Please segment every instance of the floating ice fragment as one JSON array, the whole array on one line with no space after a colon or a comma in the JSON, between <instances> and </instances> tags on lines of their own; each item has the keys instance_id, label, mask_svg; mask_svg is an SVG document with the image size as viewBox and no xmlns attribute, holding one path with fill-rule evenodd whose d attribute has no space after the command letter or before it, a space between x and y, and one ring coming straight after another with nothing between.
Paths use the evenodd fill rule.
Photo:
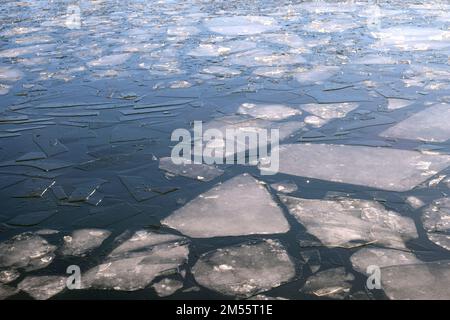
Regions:
<instances>
[{"instance_id":1,"label":"floating ice fragment","mask_svg":"<svg viewBox=\"0 0 450 320\"><path fill-rule=\"evenodd\" d=\"M450 139L450 127L448 124L450 121L450 105L446 104L437 104L413 115L405 120L388 129L380 134L382 137L395 138L433 142L444 142Z\"/></svg>"},{"instance_id":2,"label":"floating ice fragment","mask_svg":"<svg viewBox=\"0 0 450 320\"><path fill-rule=\"evenodd\" d=\"M279 155L280 163L278 172L292 175L357 185L399 192L407 191L422 183L450 165L450 157L442 155L424 155L414 151L385 148L378 148L359 146L354 146L319 144L289 144L280 146ZM262 171L266 169L261 167Z\"/></svg>"},{"instance_id":3,"label":"floating ice fragment","mask_svg":"<svg viewBox=\"0 0 450 320\"><path fill-rule=\"evenodd\" d=\"M27 293L32 297L37 300L46 300L63 291L66 287L66 277L58 276L31 276L27 277L19 283L18 288L19 289Z\"/></svg>"},{"instance_id":4,"label":"floating ice fragment","mask_svg":"<svg viewBox=\"0 0 450 320\"><path fill-rule=\"evenodd\" d=\"M241 245L223 248L202 255L192 269L195 279L200 285L228 296L247 297L269 290L293 279L295 275L295 267L289 256L282 245L277 240L265 240L254 244L250 243ZM220 266L228 266L225 268Z\"/></svg>"},{"instance_id":5,"label":"floating ice fragment","mask_svg":"<svg viewBox=\"0 0 450 320\"><path fill-rule=\"evenodd\" d=\"M302 72L295 75L294 78L299 82L306 84L321 83L326 80L330 78L339 72L340 68L336 66L315 66L313 69Z\"/></svg>"},{"instance_id":6,"label":"floating ice fragment","mask_svg":"<svg viewBox=\"0 0 450 320\"><path fill-rule=\"evenodd\" d=\"M49 180L32 178L24 182L18 189L14 195L16 197L26 198L35 197L41 197L46 193L49 188L55 184L55 181L51 181Z\"/></svg>"},{"instance_id":7,"label":"floating ice fragment","mask_svg":"<svg viewBox=\"0 0 450 320\"><path fill-rule=\"evenodd\" d=\"M47 210L45 211L35 212L18 215L11 219L6 222L7 224L17 226L32 226L37 225L46 220L57 213L57 210Z\"/></svg>"},{"instance_id":8,"label":"floating ice fragment","mask_svg":"<svg viewBox=\"0 0 450 320\"><path fill-rule=\"evenodd\" d=\"M404 108L413 104L414 104L414 101L404 99L394 98L388 98L388 107L387 105L388 110L395 110L399 109Z\"/></svg>"},{"instance_id":9,"label":"floating ice fragment","mask_svg":"<svg viewBox=\"0 0 450 320\"><path fill-rule=\"evenodd\" d=\"M201 71L204 73L211 74L222 77L231 77L236 76L241 74L241 71L234 69L229 68L220 66L211 66L206 68L205 68Z\"/></svg>"},{"instance_id":10,"label":"floating ice fragment","mask_svg":"<svg viewBox=\"0 0 450 320\"><path fill-rule=\"evenodd\" d=\"M424 206L425 204L420 198L413 196L409 196L406 200L405 202L409 205L414 209L418 209Z\"/></svg>"},{"instance_id":11,"label":"floating ice fragment","mask_svg":"<svg viewBox=\"0 0 450 320\"><path fill-rule=\"evenodd\" d=\"M356 278L350 273L346 273L344 266L339 268L331 269L320 272L312 276L307 279L305 284L301 291L308 294L312 294L319 297L327 297L337 299L344 299L348 294L352 286L352 281Z\"/></svg>"},{"instance_id":12,"label":"floating ice fragment","mask_svg":"<svg viewBox=\"0 0 450 320\"><path fill-rule=\"evenodd\" d=\"M159 168L172 174L178 175L186 177L203 181L210 181L223 174L224 171L213 166L202 164L197 164L193 163L191 164L185 163L178 165L174 164L171 157L164 157L160 159L159 164Z\"/></svg>"},{"instance_id":13,"label":"floating ice fragment","mask_svg":"<svg viewBox=\"0 0 450 320\"><path fill-rule=\"evenodd\" d=\"M25 154L16 159L17 162L24 161L37 160L44 159L48 156L42 152L29 152Z\"/></svg>"},{"instance_id":14,"label":"floating ice fragment","mask_svg":"<svg viewBox=\"0 0 450 320\"><path fill-rule=\"evenodd\" d=\"M293 182L287 181L281 181L283 182L274 183L270 185L272 188L278 192L279 192L287 194L295 192L298 190L298 186Z\"/></svg>"},{"instance_id":15,"label":"floating ice fragment","mask_svg":"<svg viewBox=\"0 0 450 320\"><path fill-rule=\"evenodd\" d=\"M262 119L267 120L282 120L296 115L300 115L302 113L297 109L292 108L282 105L269 105L261 104L243 103L239 108L237 112L239 114L248 115L253 117Z\"/></svg>"},{"instance_id":16,"label":"floating ice fragment","mask_svg":"<svg viewBox=\"0 0 450 320\"><path fill-rule=\"evenodd\" d=\"M23 77L23 73L20 71L11 67L0 67L0 81L15 82L19 80Z\"/></svg>"},{"instance_id":17,"label":"floating ice fragment","mask_svg":"<svg viewBox=\"0 0 450 320\"><path fill-rule=\"evenodd\" d=\"M449 250L450 250L450 198L442 198L434 201L431 205L427 207L423 210L422 219L423 226L427 233L429 239L436 244Z\"/></svg>"},{"instance_id":18,"label":"floating ice fragment","mask_svg":"<svg viewBox=\"0 0 450 320\"><path fill-rule=\"evenodd\" d=\"M1 270L0 273L0 283L7 284L14 281L15 280L20 277L20 273L17 270L11 269L7 270Z\"/></svg>"},{"instance_id":19,"label":"floating ice fragment","mask_svg":"<svg viewBox=\"0 0 450 320\"><path fill-rule=\"evenodd\" d=\"M0 243L0 268L22 268L28 271L44 268L52 262L54 257L53 253L56 249L56 247L49 244L46 240L39 236L32 233L22 233L4 242Z\"/></svg>"},{"instance_id":20,"label":"floating ice fragment","mask_svg":"<svg viewBox=\"0 0 450 320\"><path fill-rule=\"evenodd\" d=\"M145 288L153 281L153 279L164 272L177 268L187 261L188 253L188 246L184 238L177 236L160 234L144 231L138 231L129 239L123 242L115 249L111 253L102 264L87 271L83 276L83 280L82 284L83 288L111 289L114 290L133 291Z\"/></svg>"},{"instance_id":21,"label":"floating ice fragment","mask_svg":"<svg viewBox=\"0 0 450 320\"><path fill-rule=\"evenodd\" d=\"M380 267L380 268L390 266L399 265L416 264L423 263L414 254L408 251L398 250L393 249L373 248L362 248L351 256L350 260L354 269L359 272L366 275L367 269L369 266L374 265Z\"/></svg>"},{"instance_id":22,"label":"floating ice fragment","mask_svg":"<svg viewBox=\"0 0 450 320\"><path fill-rule=\"evenodd\" d=\"M288 196L280 195L281 200L287 207L289 211L300 223L304 225L308 233L318 238L325 246L334 247L353 247L371 243L376 243L395 248L405 248L404 242L417 237L417 231L413 220L402 216L395 212L386 210L381 204L373 201L352 199L334 200L320 200L296 198Z\"/></svg>"},{"instance_id":23,"label":"floating ice fragment","mask_svg":"<svg viewBox=\"0 0 450 320\"><path fill-rule=\"evenodd\" d=\"M381 269L381 280L382 288L387 296L393 300L446 300L450 299L450 262L446 261L437 261L435 262L407 265L402 265L386 267Z\"/></svg>"},{"instance_id":24,"label":"floating ice fragment","mask_svg":"<svg viewBox=\"0 0 450 320\"><path fill-rule=\"evenodd\" d=\"M166 225L177 230L190 237L200 238L257 234L286 233L289 229L289 225L282 211L274 201L265 186L248 174L243 174L227 181L202 194L179 209L161 222Z\"/></svg>"},{"instance_id":25,"label":"floating ice fragment","mask_svg":"<svg viewBox=\"0 0 450 320\"><path fill-rule=\"evenodd\" d=\"M258 34L270 31L275 31L280 28L277 23L276 20L270 17L256 16L234 16L230 17L220 17L212 18L204 22L206 27L213 32L219 33L225 35L235 36L242 35L251 35Z\"/></svg>"},{"instance_id":26,"label":"floating ice fragment","mask_svg":"<svg viewBox=\"0 0 450 320\"><path fill-rule=\"evenodd\" d=\"M321 258L320 251L318 250L313 249L311 250L306 250L301 252L300 254L301 256L308 266L312 273L315 273L320 269L321 265Z\"/></svg>"},{"instance_id":27,"label":"floating ice fragment","mask_svg":"<svg viewBox=\"0 0 450 320\"><path fill-rule=\"evenodd\" d=\"M107 182L106 180L100 179L94 179L94 180L82 183L77 185L75 189L71 194L68 200L70 202L74 202L85 201L89 199L96 191L103 184Z\"/></svg>"},{"instance_id":28,"label":"floating ice fragment","mask_svg":"<svg viewBox=\"0 0 450 320\"><path fill-rule=\"evenodd\" d=\"M70 236L64 236L64 244L61 250L61 254L68 256L84 256L101 245L106 239L110 236L111 232L106 230L98 229L82 229L74 231Z\"/></svg>"},{"instance_id":29,"label":"floating ice fragment","mask_svg":"<svg viewBox=\"0 0 450 320\"><path fill-rule=\"evenodd\" d=\"M183 283L180 281L168 278L165 278L160 281L152 285L152 286L160 298L161 297L166 297L171 295L175 293L175 292L183 287Z\"/></svg>"},{"instance_id":30,"label":"floating ice fragment","mask_svg":"<svg viewBox=\"0 0 450 320\"><path fill-rule=\"evenodd\" d=\"M96 228L104 228L109 226L112 224L125 220L134 216L140 213L138 210L127 203L119 203L121 204L105 207L99 208L95 208L91 209L91 214L74 222L75 227Z\"/></svg>"},{"instance_id":31,"label":"floating ice fragment","mask_svg":"<svg viewBox=\"0 0 450 320\"><path fill-rule=\"evenodd\" d=\"M102 57L96 60L90 61L87 66L93 67L112 66L114 66L119 65L125 63L131 56L132 55L128 53L124 53L122 54L116 54L105 56Z\"/></svg>"},{"instance_id":32,"label":"floating ice fragment","mask_svg":"<svg viewBox=\"0 0 450 320\"><path fill-rule=\"evenodd\" d=\"M138 176L118 176L127 189L136 200L137 201L144 201L159 195L153 191L151 186L144 177Z\"/></svg>"}]
</instances>

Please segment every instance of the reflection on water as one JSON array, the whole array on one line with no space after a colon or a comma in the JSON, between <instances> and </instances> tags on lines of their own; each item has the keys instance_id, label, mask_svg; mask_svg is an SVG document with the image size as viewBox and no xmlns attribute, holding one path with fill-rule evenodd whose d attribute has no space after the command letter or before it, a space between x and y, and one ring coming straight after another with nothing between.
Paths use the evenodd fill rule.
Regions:
<instances>
[{"instance_id":1,"label":"reflection on water","mask_svg":"<svg viewBox=\"0 0 450 320\"><path fill-rule=\"evenodd\" d=\"M308 299L450 298L449 172L450 103L450 36L449 3L436 1L385 2L233 1L38 1L3 1L0 10L0 200L0 298L161 298L214 298L218 297ZM170 135L176 129L191 129L194 121L203 121L204 129L280 130L280 167L277 175L264 175L256 165L175 165L168 159L175 144ZM380 270L381 289L367 284L368 270ZM74 286L66 285L68 268L82 271ZM213 149L224 144L217 140L204 146Z\"/></svg>"}]
</instances>

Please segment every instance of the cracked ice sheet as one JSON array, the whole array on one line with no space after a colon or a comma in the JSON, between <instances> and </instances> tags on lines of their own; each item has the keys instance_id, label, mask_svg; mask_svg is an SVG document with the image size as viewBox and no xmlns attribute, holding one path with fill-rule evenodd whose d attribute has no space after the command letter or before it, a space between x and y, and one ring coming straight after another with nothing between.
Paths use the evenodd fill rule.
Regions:
<instances>
[{"instance_id":1,"label":"cracked ice sheet","mask_svg":"<svg viewBox=\"0 0 450 320\"><path fill-rule=\"evenodd\" d=\"M175 175L178 175L202 181L210 181L223 174L224 171L213 166L202 164L190 163L183 163L178 165L173 163L171 157L160 158L159 165L159 169L160 169Z\"/></svg>"},{"instance_id":2,"label":"cracked ice sheet","mask_svg":"<svg viewBox=\"0 0 450 320\"><path fill-rule=\"evenodd\" d=\"M61 250L61 254L67 256L83 256L100 246L110 235L111 233L110 231L98 229L81 229L75 231L70 235L64 237L64 244Z\"/></svg>"},{"instance_id":3,"label":"cracked ice sheet","mask_svg":"<svg viewBox=\"0 0 450 320\"><path fill-rule=\"evenodd\" d=\"M166 234L160 234L142 230L135 232L128 240L118 239L119 245L111 252L103 263L87 271L82 277L83 278L82 287L87 288L105 289L127 291L133 291L145 288L152 282L154 278L166 272L176 269L187 261L189 252L188 245L185 238L178 236Z\"/></svg>"},{"instance_id":4,"label":"cracked ice sheet","mask_svg":"<svg viewBox=\"0 0 450 320\"><path fill-rule=\"evenodd\" d=\"M427 207L423 210L422 219L423 226L427 233L429 240L433 242L437 245L442 247L450 251L450 198L442 198L434 201L431 205Z\"/></svg>"},{"instance_id":5,"label":"cracked ice sheet","mask_svg":"<svg viewBox=\"0 0 450 320\"><path fill-rule=\"evenodd\" d=\"M444 142L450 139L450 126L448 125L450 122L450 104L438 104L427 108L402 121L381 133L380 136L387 138L407 139L412 140L418 140L430 142Z\"/></svg>"},{"instance_id":6,"label":"cracked ice sheet","mask_svg":"<svg viewBox=\"0 0 450 320\"><path fill-rule=\"evenodd\" d=\"M295 275L295 266L291 259L281 244L276 240L264 240L255 244L248 243L219 249L202 255L192 269L193 274L195 279L200 285L228 296L247 297L263 292L267 291L293 279Z\"/></svg>"},{"instance_id":7,"label":"cracked ice sheet","mask_svg":"<svg viewBox=\"0 0 450 320\"><path fill-rule=\"evenodd\" d=\"M200 195L162 221L163 224L175 229L188 236L198 238L247 235L254 234L265 234L284 233L289 230L289 225L282 211L274 201L264 185L248 174L243 174L229 180Z\"/></svg>"},{"instance_id":8,"label":"cracked ice sheet","mask_svg":"<svg viewBox=\"0 0 450 320\"><path fill-rule=\"evenodd\" d=\"M382 287L387 297L393 300L450 300L450 261L436 261L436 262L408 265L403 265L387 267L381 269L381 281Z\"/></svg>"},{"instance_id":9,"label":"cracked ice sheet","mask_svg":"<svg viewBox=\"0 0 450 320\"><path fill-rule=\"evenodd\" d=\"M433 176L450 165L450 156L442 155L425 155L415 151L401 150L397 149L339 145L319 144L289 144L279 146L279 173L287 174L341 183L351 184L392 191L402 192L410 190ZM260 169L264 171L268 170L261 166Z\"/></svg>"},{"instance_id":10,"label":"cracked ice sheet","mask_svg":"<svg viewBox=\"0 0 450 320\"><path fill-rule=\"evenodd\" d=\"M287 207L289 211L300 223L304 225L308 233L318 238L325 246L332 247L344 247L346 248L358 246L370 243L375 243L394 248L405 248L404 242L418 237L415 225L413 220L407 217L403 217L394 211L388 211L380 204L373 201L353 199L333 200L321 200L297 198L288 196L280 195L280 199Z\"/></svg>"}]
</instances>

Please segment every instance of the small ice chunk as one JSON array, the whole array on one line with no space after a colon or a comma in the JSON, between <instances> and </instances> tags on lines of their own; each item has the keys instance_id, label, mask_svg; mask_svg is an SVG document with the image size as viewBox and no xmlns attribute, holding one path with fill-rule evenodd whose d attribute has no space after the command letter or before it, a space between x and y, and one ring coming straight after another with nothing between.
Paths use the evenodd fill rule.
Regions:
<instances>
[{"instance_id":1,"label":"small ice chunk","mask_svg":"<svg viewBox=\"0 0 450 320\"><path fill-rule=\"evenodd\" d=\"M216 17L205 21L205 25L210 31L218 33L225 35L233 36L244 35L253 35L262 33L270 31L275 31L280 28L274 18L261 16L232 16L228 17Z\"/></svg>"},{"instance_id":2,"label":"small ice chunk","mask_svg":"<svg viewBox=\"0 0 450 320\"><path fill-rule=\"evenodd\" d=\"M446 261L437 261L435 262L407 265L402 265L386 267L381 269L381 280L382 288L387 296L392 300L450 300L450 262Z\"/></svg>"},{"instance_id":3,"label":"small ice chunk","mask_svg":"<svg viewBox=\"0 0 450 320\"><path fill-rule=\"evenodd\" d=\"M204 164L199 164L191 163L193 164L185 163L178 165L174 164L171 157L164 157L160 159L159 164L159 168L172 174L186 177L203 181L210 181L223 174L224 171L216 167Z\"/></svg>"},{"instance_id":4,"label":"small ice chunk","mask_svg":"<svg viewBox=\"0 0 450 320\"><path fill-rule=\"evenodd\" d=\"M363 248L358 251L352 255L350 259L353 267L355 270L365 275L368 267L372 265L382 268L384 267L398 265L417 264L422 263L413 253L406 251L392 249L376 248Z\"/></svg>"},{"instance_id":5,"label":"small ice chunk","mask_svg":"<svg viewBox=\"0 0 450 320\"><path fill-rule=\"evenodd\" d=\"M415 151L386 148L377 148L362 146L354 146L323 144L289 144L279 146L279 173L343 183L401 192L410 190L422 183L450 165L450 157L446 155L425 155ZM269 170L261 166L260 170Z\"/></svg>"},{"instance_id":6,"label":"small ice chunk","mask_svg":"<svg viewBox=\"0 0 450 320\"><path fill-rule=\"evenodd\" d=\"M102 264L87 271L82 277L82 288L91 288L129 291L133 291L145 288L153 281L153 279L163 273L177 268L186 262L189 252L185 238L177 236L165 234L161 234L145 231L138 231L127 240L122 241L110 254Z\"/></svg>"},{"instance_id":7,"label":"small ice chunk","mask_svg":"<svg viewBox=\"0 0 450 320\"><path fill-rule=\"evenodd\" d=\"M301 105L301 109L307 112L326 120L329 120L337 118L343 118L350 112L356 109L359 105L356 103L337 103L335 104L311 104Z\"/></svg>"},{"instance_id":8,"label":"small ice chunk","mask_svg":"<svg viewBox=\"0 0 450 320\"><path fill-rule=\"evenodd\" d=\"M262 104L244 103L239 108L237 112L239 114L253 116L251 117L267 120L281 120L297 115L301 114L300 110L277 104L271 105Z\"/></svg>"},{"instance_id":9,"label":"small ice chunk","mask_svg":"<svg viewBox=\"0 0 450 320\"><path fill-rule=\"evenodd\" d=\"M298 190L298 186L293 182L287 181L282 181L280 182L274 183L270 185L272 188L278 192L280 192L286 194L292 193L297 191Z\"/></svg>"},{"instance_id":10,"label":"small ice chunk","mask_svg":"<svg viewBox=\"0 0 450 320\"><path fill-rule=\"evenodd\" d=\"M0 243L0 268L22 268L28 271L37 270L45 267L53 261L54 254L53 253L56 249L56 247L50 244L43 238L32 233L27 232L15 236L9 240Z\"/></svg>"},{"instance_id":11,"label":"small ice chunk","mask_svg":"<svg viewBox=\"0 0 450 320\"><path fill-rule=\"evenodd\" d=\"M325 246L332 247L342 247L349 248L371 243L376 243L395 248L405 248L404 241L418 237L415 225L413 220L407 217L403 217L394 211L388 211L380 204L374 201L353 199L326 200L304 199L281 195L280 197L282 201L287 207L289 211L300 223L304 225L308 233L319 239Z\"/></svg>"},{"instance_id":12,"label":"small ice chunk","mask_svg":"<svg viewBox=\"0 0 450 320\"><path fill-rule=\"evenodd\" d=\"M46 300L63 291L66 287L66 278L61 276L30 276L21 281L18 286L19 289L27 293L32 297L37 300Z\"/></svg>"},{"instance_id":13,"label":"small ice chunk","mask_svg":"<svg viewBox=\"0 0 450 320\"><path fill-rule=\"evenodd\" d=\"M243 174L229 180L200 195L162 221L162 223L191 237L201 238L258 234L286 233L289 229L289 225L282 211L274 201L265 186L248 174Z\"/></svg>"},{"instance_id":14,"label":"small ice chunk","mask_svg":"<svg viewBox=\"0 0 450 320\"><path fill-rule=\"evenodd\" d=\"M352 282L355 278L353 274L347 273L344 267L339 268L331 269L320 272L312 276L307 279L304 286L301 290L304 293L311 294L320 297L325 297L337 299L344 299L349 293L352 286Z\"/></svg>"},{"instance_id":15,"label":"small ice chunk","mask_svg":"<svg viewBox=\"0 0 450 320\"><path fill-rule=\"evenodd\" d=\"M7 284L11 282L12 282L20 277L20 273L16 270L12 269L8 269L6 270L1 270L0 273L0 283Z\"/></svg>"},{"instance_id":16,"label":"small ice chunk","mask_svg":"<svg viewBox=\"0 0 450 320\"><path fill-rule=\"evenodd\" d=\"M61 254L68 256L84 256L91 251L98 247L110 236L111 232L106 230L98 229L83 229L75 231L70 235L64 237L64 244L61 250Z\"/></svg>"},{"instance_id":17,"label":"small ice chunk","mask_svg":"<svg viewBox=\"0 0 450 320\"><path fill-rule=\"evenodd\" d=\"M152 285L152 286L160 298L161 297L166 297L171 295L183 287L183 283L180 281L168 278L164 278L164 279Z\"/></svg>"},{"instance_id":18,"label":"small ice chunk","mask_svg":"<svg viewBox=\"0 0 450 320\"><path fill-rule=\"evenodd\" d=\"M388 98L388 107L387 105L388 110L395 110L399 109L404 108L411 105L415 103L415 101L408 100L404 99L394 98Z\"/></svg>"},{"instance_id":19,"label":"small ice chunk","mask_svg":"<svg viewBox=\"0 0 450 320\"><path fill-rule=\"evenodd\" d=\"M299 253L308 266L312 273L315 273L320 269L321 265L321 258L320 251L318 250L313 249L309 250L305 250Z\"/></svg>"},{"instance_id":20,"label":"small ice chunk","mask_svg":"<svg viewBox=\"0 0 450 320\"><path fill-rule=\"evenodd\" d=\"M195 279L200 285L228 296L247 297L269 290L293 279L295 275L295 266L291 259L281 244L275 240L264 240L256 244L248 243L219 249L202 255L192 269Z\"/></svg>"},{"instance_id":21,"label":"small ice chunk","mask_svg":"<svg viewBox=\"0 0 450 320\"><path fill-rule=\"evenodd\" d=\"M414 209L418 209L424 206L425 204L421 199L415 196L409 196L408 198L407 196L406 203L409 205Z\"/></svg>"},{"instance_id":22,"label":"small ice chunk","mask_svg":"<svg viewBox=\"0 0 450 320\"><path fill-rule=\"evenodd\" d=\"M431 142L444 142L450 139L450 127L448 124L450 121L450 104L438 104L427 108L402 121L381 133L380 136L390 138L417 140Z\"/></svg>"}]
</instances>

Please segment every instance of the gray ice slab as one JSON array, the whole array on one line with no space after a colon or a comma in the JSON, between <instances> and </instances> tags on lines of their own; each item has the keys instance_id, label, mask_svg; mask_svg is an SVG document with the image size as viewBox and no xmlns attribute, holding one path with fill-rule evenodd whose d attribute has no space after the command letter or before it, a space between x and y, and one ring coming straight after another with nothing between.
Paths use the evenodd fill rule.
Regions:
<instances>
[{"instance_id":1,"label":"gray ice slab","mask_svg":"<svg viewBox=\"0 0 450 320\"><path fill-rule=\"evenodd\" d=\"M51 263L54 257L53 253L56 249L56 247L48 243L46 240L39 236L32 233L22 233L4 242L0 243L0 268L22 268L29 271L40 269L45 267Z\"/></svg>"},{"instance_id":2,"label":"gray ice slab","mask_svg":"<svg viewBox=\"0 0 450 320\"><path fill-rule=\"evenodd\" d=\"M427 231L427 235L430 241L450 251L450 198L442 198L436 200L430 205L423 210L422 217L423 228Z\"/></svg>"},{"instance_id":3,"label":"gray ice slab","mask_svg":"<svg viewBox=\"0 0 450 320\"><path fill-rule=\"evenodd\" d=\"M427 108L400 122L394 126L386 130L380 134L383 137L400 139L417 140L431 142L444 142L450 139L450 104L438 104Z\"/></svg>"},{"instance_id":4,"label":"gray ice slab","mask_svg":"<svg viewBox=\"0 0 450 320\"><path fill-rule=\"evenodd\" d=\"M37 225L43 222L51 217L57 213L57 210L47 210L45 211L35 212L18 215L11 219L6 222L7 224L17 226L32 226Z\"/></svg>"},{"instance_id":5,"label":"gray ice slab","mask_svg":"<svg viewBox=\"0 0 450 320\"><path fill-rule=\"evenodd\" d=\"M32 297L37 300L46 300L63 291L66 287L66 277L60 276L30 276L21 281L18 286L19 289L27 293Z\"/></svg>"},{"instance_id":6,"label":"gray ice slab","mask_svg":"<svg viewBox=\"0 0 450 320\"><path fill-rule=\"evenodd\" d=\"M42 150L49 157L54 156L68 151L68 148L63 144L56 138L52 137L49 137L45 135L34 135L33 139L34 141ZM36 159L32 159L30 160L34 160Z\"/></svg>"},{"instance_id":7,"label":"gray ice slab","mask_svg":"<svg viewBox=\"0 0 450 320\"><path fill-rule=\"evenodd\" d=\"M318 297L325 297L337 299L344 299L349 293L352 286L352 282L355 278L351 273L347 273L344 267L339 267L341 268L330 269L320 272L312 276L307 279L304 286L301 290L303 293L310 294L314 295Z\"/></svg>"},{"instance_id":8,"label":"gray ice slab","mask_svg":"<svg viewBox=\"0 0 450 320\"><path fill-rule=\"evenodd\" d=\"M104 228L110 225L132 217L140 213L138 210L131 206L127 203L123 203L107 207L101 207L92 209L90 215L82 218L74 222L74 226L80 227L93 228Z\"/></svg>"},{"instance_id":9,"label":"gray ice slab","mask_svg":"<svg viewBox=\"0 0 450 320\"><path fill-rule=\"evenodd\" d=\"M242 174L218 185L194 199L161 222L166 225L177 230L190 237L201 238L258 234L286 233L289 229L289 225L282 211L272 198L265 185L248 174Z\"/></svg>"},{"instance_id":10,"label":"gray ice slab","mask_svg":"<svg viewBox=\"0 0 450 320\"><path fill-rule=\"evenodd\" d=\"M158 193L153 192L151 184L144 177L138 176L126 176L120 175L122 176L118 176L127 189L136 200L137 201L144 201L154 197L158 195Z\"/></svg>"},{"instance_id":11,"label":"gray ice slab","mask_svg":"<svg viewBox=\"0 0 450 320\"><path fill-rule=\"evenodd\" d=\"M450 261L436 261L436 262L408 265L401 265L382 268L381 271L382 276L381 279L382 288L387 296L393 300L450 300Z\"/></svg>"},{"instance_id":12,"label":"gray ice slab","mask_svg":"<svg viewBox=\"0 0 450 320\"><path fill-rule=\"evenodd\" d=\"M410 218L402 216L396 212L387 210L380 204L374 201L353 199L325 200L305 199L281 195L280 197L282 201L286 206L291 214L305 227L307 232L320 240L323 245L330 247L342 247L349 248L374 243L394 248L405 248L404 242L418 237L414 221Z\"/></svg>"},{"instance_id":13,"label":"gray ice slab","mask_svg":"<svg viewBox=\"0 0 450 320\"><path fill-rule=\"evenodd\" d=\"M425 155L415 151L401 150L397 149L323 144L289 144L280 146L279 153L279 173L349 184L400 192L411 190L450 165L450 156L444 155ZM269 170L261 166L262 170L267 171Z\"/></svg>"},{"instance_id":14,"label":"gray ice slab","mask_svg":"<svg viewBox=\"0 0 450 320\"><path fill-rule=\"evenodd\" d=\"M26 198L41 197L47 192L49 188L55 184L55 181L51 180L43 179L32 178L27 180L22 184L18 186L16 192L14 193L14 197Z\"/></svg>"},{"instance_id":15,"label":"gray ice slab","mask_svg":"<svg viewBox=\"0 0 450 320\"><path fill-rule=\"evenodd\" d=\"M90 288L129 291L133 291L145 288L152 282L154 278L170 270L176 269L186 262L189 253L188 246L186 239L178 236L159 234L142 230L136 232L128 239L119 243L119 246L115 248L102 264L87 271L82 277L82 288Z\"/></svg>"},{"instance_id":16,"label":"gray ice slab","mask_svg":"<svg viewBox=\"0 0 450 320\"><path fill-rule=\"evenodd\" d=\"M291 281L295 275L295 266L291 259L282 245L277 240L264 240L255 244L248 243L230 247L222 248L202 255L192 269L195 279L200 285L228 296L239 297L249 297L258 293L264 292L279 286L284 283Z\"/></svg>"},{"instance_id":17,"label":"gray ice slab","mask_svg":"<svg viewBox=\"0 0 450 320\"><path fill-rule=\"evenodd\" d=\"M166 297L171 295L183 287L183 283L180 281L173 279L167 278L165 278L160 281L152 285L153 289L155 290L159 297Z\"/></svg>"},{"instance_id":18,"label":"gray ice slab","mask_svg":"<svg viewBox=\"0 0 450 320\"><path fill-rule=\"evenodd\" d=\"M76 230L69 235L64 237L64 244L60 251L62 255L69 256L84 256L101 245L106 239L110 236L111 232L107 230L97 229L79 229L81 230Z\"/></svg>"}]
</instances>

